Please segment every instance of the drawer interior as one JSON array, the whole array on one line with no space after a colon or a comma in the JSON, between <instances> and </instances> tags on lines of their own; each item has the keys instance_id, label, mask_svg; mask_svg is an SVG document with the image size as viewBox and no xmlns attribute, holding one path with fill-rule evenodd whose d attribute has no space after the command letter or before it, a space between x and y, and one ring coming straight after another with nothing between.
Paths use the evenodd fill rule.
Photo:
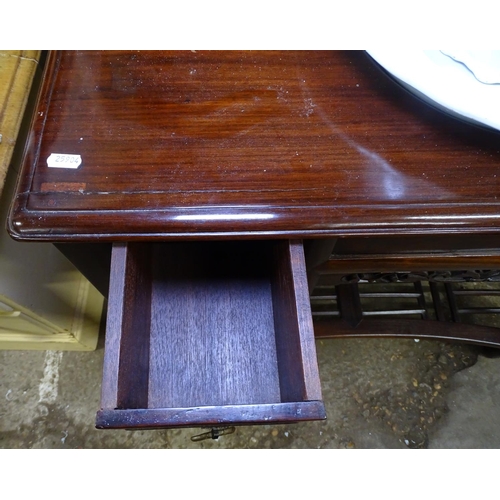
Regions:
<instances>
[{"instance_id":1,"label":"drawer interior","mask_svg":"<svg viewBox=\"0 0 500 500\"><path fill-rule=\"evenodd\" d=\"M288 241L246 241L159 243L116 243L113 248L101 407L95 424L100 428L147 428L296 421L325 418L318 374L302 242Z\"/></svg>"}]
</instances>

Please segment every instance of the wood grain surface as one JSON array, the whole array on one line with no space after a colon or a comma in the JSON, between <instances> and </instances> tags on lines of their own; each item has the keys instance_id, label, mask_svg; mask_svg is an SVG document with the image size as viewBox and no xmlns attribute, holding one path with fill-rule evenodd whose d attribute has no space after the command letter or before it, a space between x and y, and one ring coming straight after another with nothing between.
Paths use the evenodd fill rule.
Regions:
<instances>
[{"instance_id":1,"label":"wood grain surface","mask_svg":"<svg viewBox=\"0 0 500 500\"><path fill-rule=\"evenodd\" d=\"M385 234L496 233L500 226L500 133L471 126L432 108L399 86L365 52L333 51L94 51L51 52L26 154L9 229L15 238L60 241L139 239L305 236L312 237ZM52 153L79 154L84 162L77 170L47 168L46 159Z\"/></svg>"},{"instance_id":2,"label":"wood grain surface","mask_svg":"<svg viewBox=\"0 0 500 500\"><path fill-rule=\"evenodd\" d=\"M499 328L480 325L427 320L397 318L399 319L364 319L355 329L342 320L336 319L321 319L314 322L315 334L318 339L350 338L402 338L436 340L466 343L496 348L500 348Z\"/></svg>"},{"instance_id":3,"label":"wood grain surface","mask_svg":"<svg viewBox=\"0 0 500 500\"><path fill-rule=\"evenodd\" d=\"M280 396L269 269L270 254L262 244L245 246L222 242L196 245L192 243L169 245L156 244L152 249L153 275L150 342L151 358L149 397L148 408L264 403L279 403Z\"/></svg>"},{"instance_id":4,"label":"wood grain surface","mask_svg":"<svg viewBox=\"0 0 500 500\"><path fill-rule=\"evenodd\" d=\"M306 402L251 405L230 405L222 407L175 408L119 410L115 411L109 410L100 410L96 417L96 427L102 429L154 429L182 427L240 425L292 423L297 421L324 420L326 416L324 405L319 401Z\"/></svg>"},{"instance_id":5,"label":"wood grain surface","mask_svg":"<svg viewBox=\"0 0 500 500\"><path fill-rule=\"evenodd\" d=\"M101 405L102 411L98 416L98 427L131 427L141 427L147 424L170 426L211 423L232 418L234 422L252 422L305 420L325 418L315 348L302 242L298 241L236 241L226 242L114 243L113 248ZM146 414L132 410L147 410Z\"/></svg>"}]
</instances>

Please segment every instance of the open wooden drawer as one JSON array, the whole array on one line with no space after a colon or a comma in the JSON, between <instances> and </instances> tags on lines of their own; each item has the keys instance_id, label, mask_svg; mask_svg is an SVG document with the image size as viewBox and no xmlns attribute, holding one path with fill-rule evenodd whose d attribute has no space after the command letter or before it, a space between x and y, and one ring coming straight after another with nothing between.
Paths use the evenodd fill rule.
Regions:
<instances>
[{"instance_id":1,"label":"open wooden drawer","mask_svg":"<svg viewBox=\"0 0 500 500\"><path fill-rule=\"evenodd\" d=\"M225 241L221 242L144 243L117 243L113 246L101 407L96 420L96 428L158 428L191 427L287 422L325 419L325 411L321 395L302 241Z\"/></svg>"}]
</instances>

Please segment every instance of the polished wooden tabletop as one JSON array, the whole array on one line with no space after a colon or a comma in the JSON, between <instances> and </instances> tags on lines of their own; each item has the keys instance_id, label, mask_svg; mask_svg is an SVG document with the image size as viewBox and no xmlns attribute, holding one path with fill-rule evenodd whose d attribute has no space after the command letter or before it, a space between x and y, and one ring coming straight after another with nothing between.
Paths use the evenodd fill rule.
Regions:
<instances>
[{"instance_id":1,"label":"polished wooden tabletop","mask_svg":"<svg viewBox=\"0 0 500 500\"><path fill-rule=\"evenodd\" d=\"M50 53L9 224L10 233L17 239L55 241L265 237L297 236L302 237L463 233L497 233L500 229L500 133L473 126L440 112L406 91L364 52L324 51L103 51L71 51ZM46 161L51 154L81 155L82 164L76 169L49 168Z\"/></svg>"}]
</instances>

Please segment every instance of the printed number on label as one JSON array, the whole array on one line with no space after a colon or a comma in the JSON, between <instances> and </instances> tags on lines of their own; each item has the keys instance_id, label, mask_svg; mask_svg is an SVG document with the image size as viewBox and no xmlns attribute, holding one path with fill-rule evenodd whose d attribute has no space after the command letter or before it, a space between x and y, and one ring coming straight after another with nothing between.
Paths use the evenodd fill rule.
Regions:
<instances>
[{"instance_id":1,"label":"printed number on label","mask_svg":"<svg viewBox=\"0 0 500 500\"><path fill-rule=\"evenodd\" d=\"M53 168L67 168L74 169L78 168L81 164L82 160L80 155L62 154L53 153L47 158L47 163L48 167Z\"/></svg>"}]
</instances>

